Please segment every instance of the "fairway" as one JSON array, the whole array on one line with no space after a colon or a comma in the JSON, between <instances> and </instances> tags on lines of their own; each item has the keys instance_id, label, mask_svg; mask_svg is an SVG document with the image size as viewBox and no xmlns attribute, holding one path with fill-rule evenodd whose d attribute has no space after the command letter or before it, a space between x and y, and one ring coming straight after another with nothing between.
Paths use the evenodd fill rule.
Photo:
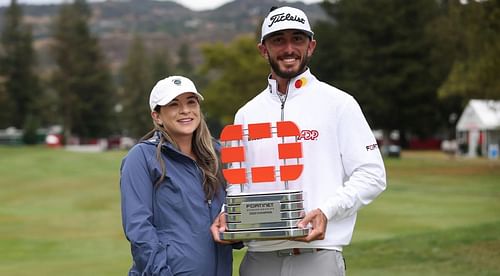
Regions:
<instances>
[{"instance_id":1,"label":"fairway","mask_svg":"<svg viewBox=\"0 0 500 276\"><path fill-rule=\"evenodd\" d=\"M352 245L345 249L348 275L500 275L500 162L483 159L451 158L438 152L403 152L402 159L386 159L388 179L388 189L375 202L359 212ZM0 275L126 275L131 262L128 243L125 239L121 227L119 186L118 182L120 161L126 152L118 151L99 153L80 153L36 147L0 147ZM235 251L235 270L244 251Z\"/></svg>"}]
</instances>

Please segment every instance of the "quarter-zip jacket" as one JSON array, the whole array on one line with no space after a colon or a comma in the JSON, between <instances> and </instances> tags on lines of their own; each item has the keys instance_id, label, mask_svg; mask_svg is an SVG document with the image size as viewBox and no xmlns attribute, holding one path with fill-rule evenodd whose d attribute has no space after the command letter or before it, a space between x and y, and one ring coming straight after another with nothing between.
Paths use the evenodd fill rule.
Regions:
<instances>
[{"instance_id":1,"label":"quarter-zip jacket","mask_svg":"<svg viewBox=\"0 0 500 276\"><path fill-rule=\"evenodd\" d=\"M270 241L252 241L247 243L249 251L269 251L290 248L320 248L341 250L351 240L358 210L371 202L386 188L386 178L384 164L374 136L358 104L353 97L338 89L316 79L307 69L304 73L290 80L284 105L278 94L276 81L270 78L268 87L240 109L235 116L234 124L242 124L245 129L248 124L270 122L274 125L278 121L282 120L295 122L301 131L298 141L302 143L303 158L298 161L304 165L303 173L297 180L288 182L289 189L301 189L304 193L305 212L318 208L325 214L328 220L325 239L308 243L284 240ZM278 156L277 143L292 142L293 139L272 138L248 141L244 139L246 167L275 165L277 169L283 164ZM283 190L285 186L276 176L277 181L272 183L250 183L244 187L244 192L255 192ZM240 185L229 187L228 191L231 195L240 192Z\"/></svg>"},{"instance_id":2,"label":"quarter-zip jacket","mask_svg":"<svg viewBox=\"0 0 500 276\"><path fill-rule=\"evenodd\" d=\"M166 165L166 178L156 186L154 185L161 175L161 169L156 156L156 146L159 141L157 134L152 139L139 143L132 148L122 162L120 184L123 227L127 238L130 242L133 260L129 275L194 275L219 276L232 275L232 250L231 246L216 244L213 240L210 230L211 224L220 211L223 203L225 194L222 187L211 201L207 201L202 186L202 171L194 161L168 144L162 145L162 157Z\"/></svg>"}]
</instances>

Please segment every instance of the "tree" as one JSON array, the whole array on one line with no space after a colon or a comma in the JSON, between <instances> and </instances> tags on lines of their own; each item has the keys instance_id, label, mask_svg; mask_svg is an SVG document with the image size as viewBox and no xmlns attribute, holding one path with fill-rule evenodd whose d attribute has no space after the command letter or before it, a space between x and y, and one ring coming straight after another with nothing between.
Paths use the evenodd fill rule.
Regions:
<instances>
[{"instance_id":1,"label":"tree","mask_svg":"<svg viewBox=\"0 0 500 276\"><path fill-rule=\"evenodd\" d=\"M12 0L9 7L5 10L3 27L1 35L0 73L3 80L0 96L0 103L2 115L0 117L0 127L14 126L22 129L28 116L38 116L37 100L41 94L38 78L35 73L36 54L33 48L33 42L31 27L22 23L23 14L21 9L16 0Z\"/></svg>"},{"instance_id":2,"label":"tree","mask_svg":"<svg viewBox=\"0 0 500 276\"><path fill-rule=\"evenodd\" d=\"M24 132L23 133L22 140L24 144L29 145L33 145L37 143L38 141L37 131L39 127L39 124L38 119L31 115L30 115L26 117L24 126L23 127Z\"/></svg>"},{"instance_id":3,"label":"tree","mask_svg":"<svg viewBox=\"0 0 500 276\"><path fill-rule=\"evenodd\" d=\"M5 128L11 125L11 117L14 112L13 110L15 110L12 106L12 101L10 101L7 93L5 89L4 85L0 85L0 128Z\"/></svg>"},{"instance_id":4,"label":"tree","mask_svg":"<svg viewBox=\"0 0 500 276\"><path fill-rule=\"evenodd\" d=\"M439 95L443 98L461 96L465 101L472 98L485 99L500 99L500 65L500 0L480 1L469 1L465 5L456 0L450 0L447 6L447 13L435 28L435 32L441 35L442 41L448 45L453 45L455 49L448 49L447 54L453 56L453 63L446 80L439 89ZM449 32L454 36L445 36Z\"/></svg>"},{"instance_id":5,"label":"tree","mask_svg":"<svg viewBox=\"0 0 500 276\"><path fill-rule=\"evenodd\" d=\"M99 48L98 41L90 32L88 25L91 13L86 0L76 0L71 4L63 4L60 8L59 13L54 22L53 29L54 43L52 50L57 67L53 75L52 83L60 99L59 106L63 122L65 138L69 138L73 134L86 138L103 137L113 132L112 126L114 111L115 96L110 71Z\"/></svg>"},{"instance_id":6,"label":"tree","mask_svg":"<svg viewBox=\"0 0 500 276\"><path fill-rule=\"evenodd\" d=\"M124 120L125 127L129 136L139 138L152 128L152 120L150 115L149 100L149 94L156 81L162 78L158 72L154 73L158 79L153 80L152 73L153 72L141 38L137 33L133 39L126 62L122 68L123 82L123 92L122 96L123 108L122 116Z\"/></svg>"},{"instance_id":7,"label":"tree","mask_svg":"<svg viewBox=\"0 0 500 276\"><path fill-rule=\"evenodd\" d=\"M169 53L165 48L161 48L154 51L153 50L151 62L152 78L155 81L157 81L171 75L172 73L172 62L170 58Z\"/></svg>"},{"instance_id":8,"label":"tree","mask_svg":"<svg viewBox=\"0 0 500 276\"><path fill-rule=\"evenodd\" d=\"M177 62L175 70L177 75L181 75L190 76L190 75L194 74L194 69L192 64L190 60L190 49L188 44L183 42L178 50L178 62Z\"/></svg>"},{"instance_id":9,"label":"tree","mask_svg":"<svg viewBox=\"0 0 500 276\"><path fill-rule=\"evenodd\" d=\"M205 111L209 120L213 120L223 125L232 123L234 115L242 105L255 96L267 86L266 77L269 73L268 66L264 58L261 57L256 47L256 41L254 37L242 37L237 39L227 46L221 43L206 45L201 49L204 57L204 63L201 68L201 72L206 75L212 80L204 91L205 102L203 103Z\"/></svg>"},{"instance_id":10,"label":"tree","mask_svg":"<svg viewBox=\"0 0 500 276\"><path fill-rule=\"evenodd\" d=\"M434 132L440 118L437 112L439 105L436 94L437 88L442 80L443 74L434 74L430 68L434 66L431 54L433 44L425 26L437 16L438 6L435 0L420 0L410 1L388 0L371 1L367 0L341 0L334 2L325 2L321 5L332 20L315 26L318 47L311 67L317 72L319 78L331 83L353 94L360 103L372 127L387 130L399 129L404 139L406 132L422 135L428 135Z\"/></svg>"}]
</instances>

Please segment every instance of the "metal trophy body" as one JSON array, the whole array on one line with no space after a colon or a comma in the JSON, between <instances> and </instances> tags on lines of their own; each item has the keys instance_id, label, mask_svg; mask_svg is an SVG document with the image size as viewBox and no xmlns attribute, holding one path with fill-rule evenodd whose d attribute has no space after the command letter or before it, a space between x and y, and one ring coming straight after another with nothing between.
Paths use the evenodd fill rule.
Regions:
<instances>
[{"instance_id":1,"label":"metal trophy body","mask_svg":"<svg viewBox=\"0 0 500 276\"><path fill-rule=\"evenodd\" d=\"M226 200L226 213L227 231L221 233L221 240L251 240L284 239L306 236L310 229L297 228L297 224L304 216L303 192L299 190L288 190L288 181L296 180L301 174L304 166L297 161L302 157L302 145L297 140L300 134L298 127L293 122L287 121L276 122L276 127L272 127L270 123L249 124L247 130L241 125L230 125L225 127L221 134L220 141L233 144L229 147L224 146L221 151L221 159L224 164L233 164L230 168L224 169L223 174L229 185L240 185L241 194L227 195ZM278 144L278 155L283 164L276 168L275 166L245 167L245 149L241 142L246 136L250 140L272 138L274 133L279 138L291 137L295 137L295 142ZM283 184L283 188L277 191L265 192L244 192L244 187L250 180L254 183L267 182L275 182L278 178ZM295 163L286 165L289 159L296 159Z\"/></svg>"}]
</instances>

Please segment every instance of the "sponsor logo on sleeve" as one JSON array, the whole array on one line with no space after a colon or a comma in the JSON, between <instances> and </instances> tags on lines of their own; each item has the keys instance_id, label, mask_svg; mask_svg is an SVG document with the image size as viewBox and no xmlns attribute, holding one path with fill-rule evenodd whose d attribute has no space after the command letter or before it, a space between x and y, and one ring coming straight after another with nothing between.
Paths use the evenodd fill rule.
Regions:
<instances>
[{"instance_id":1,"label":"sponsor logo on sleeve","mask_svg":"<svg viewBox=\"0 0 500 276\"><path fill-rule=\"evenodd\" d=\"M370 145L366 146L366 150L368 151L372 151L373 150L378 149L378 144L377 143Z\"/></svg>"}]
</instances>

